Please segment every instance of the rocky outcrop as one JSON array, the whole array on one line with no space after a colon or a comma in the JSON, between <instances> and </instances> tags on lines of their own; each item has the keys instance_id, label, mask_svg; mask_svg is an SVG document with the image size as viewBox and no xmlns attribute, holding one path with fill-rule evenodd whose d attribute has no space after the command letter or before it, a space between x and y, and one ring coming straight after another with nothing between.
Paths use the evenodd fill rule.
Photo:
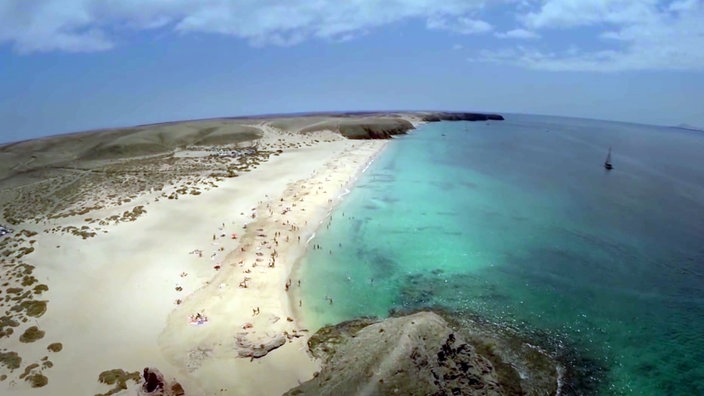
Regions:
<instances>
[{"instance_id":1,"label":"rocky outcrop","mask_svg":"<svg viewBox=\"0 0 704 396\"><path fill-rule=\"evenodd\" d=\"M421 120L427 122L450 121L471 121L504 120L503 116L498 114L482 113L456 112L438 112L434 113L430 113L422 116Z\"/></svg>"},{"instance_id":2,"label":"rocky outcrop","mask_svg":"<svg viewBox=\"0 0 704 396\"><path fill-rule=\"evenodd\" d=\"M159 391L163 391L164 385L164 377L158 369L152 368L143 368L143 381L142 390L149 393L154 393Z\"/></svg>"},{"instance_id":3,"label":"rocky outcrop","mask_svg":"<svg viewBox=\"0 0 704 396\"><path fill-rule=\"evenodd\" d=\"M523 389L521 385L522 375L494 354L486 352L486 348L470 342L460 333L455 330L439 315L429 312L422 312L411 315L377 322L371 320L358 320L322 328L309 341L310 353L324 361L322 370L312 379L288 391L286 395L390 395L513 395L530 393L541 394L554 394L556 390L556 376L552 376L553 383L537 392L533 389Z\"/></svg>"},{"instance_id":4,"label":"rocky outcrop","mask_svg":"<svg viewBox=\"0 0 704 396\"><path fill-rule=\"evenodd\" d=\"M276 334L272 336L266 336L259 338L253 338L253 334L241 333L234 338L239 358L240 357L259 358L264 356L270 352L270 351L278 348L285 344L287 339L285 334Z\"/></svg>"},{"instance_id":5,"label":"rocky outcrop","mask_svg":"<svg viewBox=\"0 0 704 396\"><path fill-rule=\"evenodd\" d=\"M181 396L185 395L185 391L179 383L174 381L167 381L161 372L155 368L143 368L143 383L141 389L141 394L153 396Z\"/></svg>"},{"instance_id":6,"label":"rocky outcrop","mask_svg":"<svg viewBox=\"0 0 704 396\"><path fill-rule=\"evenodd\" d=\"M402 135L415 128L410 121L399 117L380 115L378 116L343 116L331 117L300 129L300 132L305 133L326 130L336 131L348 139L389 139L396 135Z\"/></svg>"},{"instance_id":7,"label":"rocky outcrop","mask_svg":"<svg viewBox=\"0 0 704 396\"><path fill-rule=\"evenodd\" d=\"M414 129L413 125L409 122L405 120L392 120L395 122L389 123L360 123L356 125L345 125L340 127L340 133L349 139L389 139L396 135L401 135L405 134L410 130Z\"/></svg>"}]
</instances>

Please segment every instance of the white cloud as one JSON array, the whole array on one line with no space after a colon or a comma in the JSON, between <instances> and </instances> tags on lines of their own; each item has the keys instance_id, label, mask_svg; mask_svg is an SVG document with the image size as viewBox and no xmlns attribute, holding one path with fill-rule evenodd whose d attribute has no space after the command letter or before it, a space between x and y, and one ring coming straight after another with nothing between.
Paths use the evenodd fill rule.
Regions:
<instances>
[{"instance_id":1,"label":"white cloud","mask_svg":"<svg viewBox=\"0 0 704 396\"><path fill-rule=\"evenodd\" d=\"M582 53L573 48L571 48L566 51L558 53L554 52L545 52L532 48L518 46L514 48L506 48L498 50L486 50L480 51L479 55L470 59L472 61L478 61L500 63L508 63L531 69L554 71L604 71L604 63L612 63L617 55L614 51L602 51L587 53Z\"/></svg>"},{"instance_id":2,"label":"white cloud","mask_svg":"<svg viewBox=\"0 0 704 396\"><path fill-rule=\"evenodd\" d=\"M71 1L63 5L55 2L43 1L11 1L0 3L0 43L8 41L14 43L17 49L23 52L58 50L65 51L93 51L109 49L113 46L112 42L106 37L103 31L92 26L90 22L92 18L81 5Z\"/></svg>"},{"instance_id":3,"label":"white cloud","mask_svg":"<svg viewBox=\"0 0 704 396\"><path fill-rule=\"evenodd\" d=\"M653 18L657 11L657 0L546 0L538 10L522 15L520 19L529 27L534 29L547 28L568 28L601 24L624 24L641 22Z\"/></svg>"},{"instance_id":4,"label":"white cloud","mask_svg":"<svg viewBox=\"0 0 704 396\"><path fill-rule=\"evenodd\" d=\"M521 46L483 51L472 60L510 64L533 69L546 70L596 71L605 72L632 70L704 70L704 2L688 0L672 1L666 4L653 0L546 0L536 9L525 12L517 17L527 28L537 29L544 35L555 35L564 48L542 46L531 48ZM574 38L587 39L595 49L583 50L572 45ZM575 34L571 28L591 26L592 37L586 36L585 29Z\"/></svg>"},{"instance_id":5,"label":"white cloud","mask_svg":"<svg viewBox=\"0 0 704 396\"><path fill-rule=\"evenodd\" d=\"M254 45L292 45L311 38L330 40L346 40L383 25L405 20L418 19L427 21L428 27L449 30L464 34L485 32L491 29L489 23L470 17L485 4L484 0L387 0L383 1L367 0L202 0L196 1L178 0L1 0L0 5L0 44L9 43L21 52L50 51L97 51L111 48L119 38L119 34L127 30L141 30L163 28L184 33L197 32L229 35L247 40Z\"/></svg>"},{"instance_id":6,"label":"white cloud","mask_svg":"<svg viewBox=\"0 0 704 396\"><path fill-rule=\"evenodd\" d=\"M669 5L668 10L676 12L680 12L684 11L684 12L696 9L700 1L701 0L677 0L679 1L674 1Z\"/></svg>"},{"instance_id":7,"label":"white cloud","mask_svg":"<svg viewBox=\"0 0 704 396\"><path fill-rule=\"evenodd\" d=\"M308 40L344 41L353 39L386 25L407 21L422 24L429 29L468 35L494 33L493 38L532 40L536 48L516 47L484 51L474 58L545 70L593 70L598 71L667 69L704 70L704 0L372 0L48 0L0 0L0 45L8 44L20 53L49 51L86 52L112 49L130 33L153 29L183 34L202 33L226 35L245 40L254 45L293 45ZM501 8L495 15L513 12L519 25L508 28L485 18L488 7ZM487 40L488 45L495 45L496 40ZM578 43L588 50L574 47Z\"/></svg>"},{"instance_id":8,"label":"white cloud","mask_svg":"<svg viewBox=\"0 0 704 396\"><path fill-rule=\"evenodd\" d=\"M515 29L505 32L499 32L495 33L495 36L502 39L535 39L540 38L540 35L532 31L527 30L523 29Z\"/></svg>"},{"instance_id":9,"label":"white cloud","mask_svg":"<svg viewBox=\"0 0 704 396\"><path fill-rule=\"evenodd\" d=\"M428 20L427 25L429 29L450 31L461 34L477 34L489 32L494 28L488 23L481 20L464 17L450 19L448 18L432 18Z\"/></svg>"}]
</instances>

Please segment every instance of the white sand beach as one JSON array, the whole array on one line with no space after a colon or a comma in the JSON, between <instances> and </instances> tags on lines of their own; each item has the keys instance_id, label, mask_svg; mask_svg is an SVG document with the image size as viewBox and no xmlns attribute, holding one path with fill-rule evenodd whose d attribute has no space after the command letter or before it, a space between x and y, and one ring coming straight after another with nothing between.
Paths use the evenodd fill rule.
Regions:
<instances>
[{"instance_id":1,"label":"white sand beach","mask_svg":"<svg viewBox=\"0 0 704 396\"><path fill-rule=\"evenodd\" d=\"M147 212L134 221L102 226L96 236L85 240L71 234L45 231L54 227L85 224L81 215L20 226L36 233L33 253L22 260L36 267L34 277L50 287L41 297L49 301L46 314L21 325L18 331L31 324L47 332L45 337L32 343L21 343L14 338L2 339L2 349L18 352L26 364L51 360L52 366L42 371L49 384L40 388L31 388L28 382L15 379L7 368L0 368L9 378L0 383L3 393L21 395L99 394L112 388L97 381L100 372L117 368L132 372L156 366L168 379L176 379L189 395L277 395L312 377L319 365L308 355L305 342L308 335L292 309L288 295L299 280L289 278L294 265L305 252L307 240L358 175L386 144L386 140L348 140L333 132L317 132L303 135L283 132L264 126L260 146L284 152L238 177L220 181L218 187L195 196L183 195L176 200L158 199L158 193L143 193L123 207L101 209L91 216L105 217L142 205ZM261 352L260 344L284 344L260 358L247 357ZM115 394L138 394L139 385L130 381L127 389ZM208 320L199 326L190 323L189 317L199 313ZM55 341L63 344L61 352L47 352L46 345Z\"/></svg>"}]
</instances>

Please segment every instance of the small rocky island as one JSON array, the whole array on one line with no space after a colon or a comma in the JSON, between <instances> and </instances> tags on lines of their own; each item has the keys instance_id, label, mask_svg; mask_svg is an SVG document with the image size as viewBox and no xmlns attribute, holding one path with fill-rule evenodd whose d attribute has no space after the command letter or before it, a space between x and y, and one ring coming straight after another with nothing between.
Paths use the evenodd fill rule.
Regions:
<instances>
[{"instance_id":1,"label":"small rocky island","mask_svg":"<svg viewBox=\"0 0 704 396\"><path fill-rule=\"evenodd\" d=\"M557 363L545 353L527 344L516 346L516 340L507 340L497 335L488 338L452 325L438 314L431 312L421 312L379 321L370 319L353 320L320 329L308 342L311 353L323 362L321 371L312 379L288 391L286 395L547 395L556 394L558 389Z\"/></svg>"}]
</instances>

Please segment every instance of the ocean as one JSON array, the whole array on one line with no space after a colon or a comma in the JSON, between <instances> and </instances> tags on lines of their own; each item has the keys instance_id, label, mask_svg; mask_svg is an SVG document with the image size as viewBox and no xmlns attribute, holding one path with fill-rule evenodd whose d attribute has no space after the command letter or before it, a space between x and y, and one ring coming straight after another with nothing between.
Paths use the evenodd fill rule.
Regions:
<instances>
[{"instance_id":1,"label":"ocean","mask_svg":"<svg viewBox=\"0 0 704 396\"><path fill-rule=\"evenodd\" d=\"M391 312L436 307L462 315L473 315L516 330L556 355L574 373L564 393L582 394L685 395L704 394L704 133L671 128L560 117L507 115L504 122L444 122L425 124L410 134L394 139L363 175L310 242L322 248L309 250L294 276L303 280L299 291L303 315L311 329L361 316L387 317ZM611 146L614 169L607 172L602 165Z\"/></svg>"}]
</instances>

